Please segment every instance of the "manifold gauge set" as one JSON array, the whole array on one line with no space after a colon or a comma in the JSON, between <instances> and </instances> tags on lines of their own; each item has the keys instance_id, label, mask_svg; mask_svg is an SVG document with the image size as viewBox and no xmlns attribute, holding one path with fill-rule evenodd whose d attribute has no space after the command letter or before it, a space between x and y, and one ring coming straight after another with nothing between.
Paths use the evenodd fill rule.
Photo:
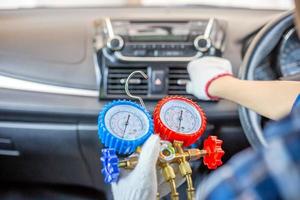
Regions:
<instances>
[{"instance_id":1,"label":"manifold gauge set","mask_svg":"<svg viewBox=\"0 0 300 200\"><path fill-rule=\"evenodd\" d=\"M176 189L175 180L176 176L172 166L178 165L180 175L187 179L187 199L191 200L195 198L194 194L195 192L192 181L192 170L190 162L202 159L204 164L210 169L215 169L222 164L221 158L225 154L221 147L223 141L214 136L210 136L204 140L203 149L191 148L195 142L199 139L206 129L206 118L205 114L199 105L191 100L180 96L168 96L159 101L155 108L152 116L146 109L143 101L140 97L132 95L128 90L128 84L131 77L138 73L147 79L147 75L141 71L135 71L128 76L125 85L125 91L129 97L138 99L141 105L128 100L116 100L109 103L103 108L99 115L98 122L98 132L100 140L105 147L102 151L101 161L102 163L102 173L104 177L104 181L107 183L117 182L119 178L121 169L128 170L133 170L137 164L142 144L153 134L158 134L161 139L161 144L159 157L157 160L157 165L163 176L170 186L172 200L179 199L179 195Z\"/></svg>"}]
</instances>

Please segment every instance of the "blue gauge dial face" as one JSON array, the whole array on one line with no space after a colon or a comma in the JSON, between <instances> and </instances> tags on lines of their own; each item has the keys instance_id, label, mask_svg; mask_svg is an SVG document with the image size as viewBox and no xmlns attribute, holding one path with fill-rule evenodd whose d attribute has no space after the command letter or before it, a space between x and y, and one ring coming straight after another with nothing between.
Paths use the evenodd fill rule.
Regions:
<instances>
[{"instance_id":1,"label":"blue gauge dial face","mask_svg":"<svg viewBox=\"0 0 300 200\"><path fill-rule=\"evenodd\" d=\"M143 111L133 106L129 105L116 105L111 108L106 112L104 120L105 121L105 125L109 132L118 138L122 139L131 140L139 139L140 138L148 133L150 124L149 125L149 120L146 115Z\"/></svg>"},{"instance_id":2,"label":"blue gauge dial face","mask_svg":"<svg viewBox=\"0 0 300 200\"><path fill-rule=\"evenodd\" d=\"M164 125L165 125L170 129L176 132L183 134L192 134L196 132L201 128L202 120L200 115L196 108L186 102L178 100L171 100L164 104L161 109L160 116L161 119Z\"/></svg>"}]
</instances>

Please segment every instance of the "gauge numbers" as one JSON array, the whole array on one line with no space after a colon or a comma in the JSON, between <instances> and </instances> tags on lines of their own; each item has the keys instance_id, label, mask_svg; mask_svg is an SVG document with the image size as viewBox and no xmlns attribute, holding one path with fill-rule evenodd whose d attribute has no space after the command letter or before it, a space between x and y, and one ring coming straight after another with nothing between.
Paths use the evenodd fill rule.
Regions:
<instances>
[{"instance_id":1,"label":"gauge numbers","mask_svg":"<svg viewBox=\"0 0 300 200\"><path fill-rule=\"evenodd\" d=\"M202 120L200 115L196 108L192 105L184 101L176 100L170 100L162 106L160 114L160 118L161 118L163 124L173 131L184 134L192 134L196 132L201 128Z\"/></svg>"},{"instance_id":2,"label":"gauge numbers","mask_svg":"<svg viewBox=\"0 0 300 200\"><path fill-rule=\"evenodd\" d=\"M149 129L149 120L145 114L139 109L135 107L128 105L118 105L111 108L106 112L105 117L105 125L109 132L119 138L129 140L133 140L141 138L143 136L148 133Z\"/></svg>"}]
</instances>

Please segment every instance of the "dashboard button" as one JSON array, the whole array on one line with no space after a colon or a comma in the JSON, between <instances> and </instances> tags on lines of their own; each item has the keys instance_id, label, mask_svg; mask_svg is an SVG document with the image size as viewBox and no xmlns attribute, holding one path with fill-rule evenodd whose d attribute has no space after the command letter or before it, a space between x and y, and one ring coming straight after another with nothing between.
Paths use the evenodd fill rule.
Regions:
<instances>
[{"instance_id":1,"label":"dashboard button","mask_svg":"<svg viewBox=\"0 0 300 200\"><path fill-rule=\"evenodd\" d=\"M140 56L138 57L146 56L147 52L146 50L142 49L140 50L134 50L133 53L134 56Z\"/></svg>"},{"instance_id":2,"label":"dashboard button","mask_svg":"<svg viewBox=\"0 0 300 200\"><path fill-rule=\"evenodd\" d=\"M160 93L164 92L165 88L165 84L166 74L164 70L154 70L152 71L151 82L151 92L154 94L162 94Z\"/></svg>"}]
</instances>

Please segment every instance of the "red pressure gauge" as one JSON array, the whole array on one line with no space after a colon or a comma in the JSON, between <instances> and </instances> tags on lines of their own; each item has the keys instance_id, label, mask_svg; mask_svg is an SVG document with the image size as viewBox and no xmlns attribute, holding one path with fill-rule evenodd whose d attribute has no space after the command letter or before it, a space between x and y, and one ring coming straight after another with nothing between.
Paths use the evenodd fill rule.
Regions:
<instances>
[{"instance_id":1,"label":"red pressure gauge","mask_svg":"<svg viewBox=\"0 0 300 200\"><path fill-rule=\"evenodd\" d=\"M154 120L154 127L155 133L159 134L162 139L172 142L175 140L182 141L184 146L188 146L194 143L202 135L206 128L206 118L205 114L198 104L187 98L179 96L170 96L164 98L159 102L155 108L153 116Z\"/></svg>"}]
</instances>

